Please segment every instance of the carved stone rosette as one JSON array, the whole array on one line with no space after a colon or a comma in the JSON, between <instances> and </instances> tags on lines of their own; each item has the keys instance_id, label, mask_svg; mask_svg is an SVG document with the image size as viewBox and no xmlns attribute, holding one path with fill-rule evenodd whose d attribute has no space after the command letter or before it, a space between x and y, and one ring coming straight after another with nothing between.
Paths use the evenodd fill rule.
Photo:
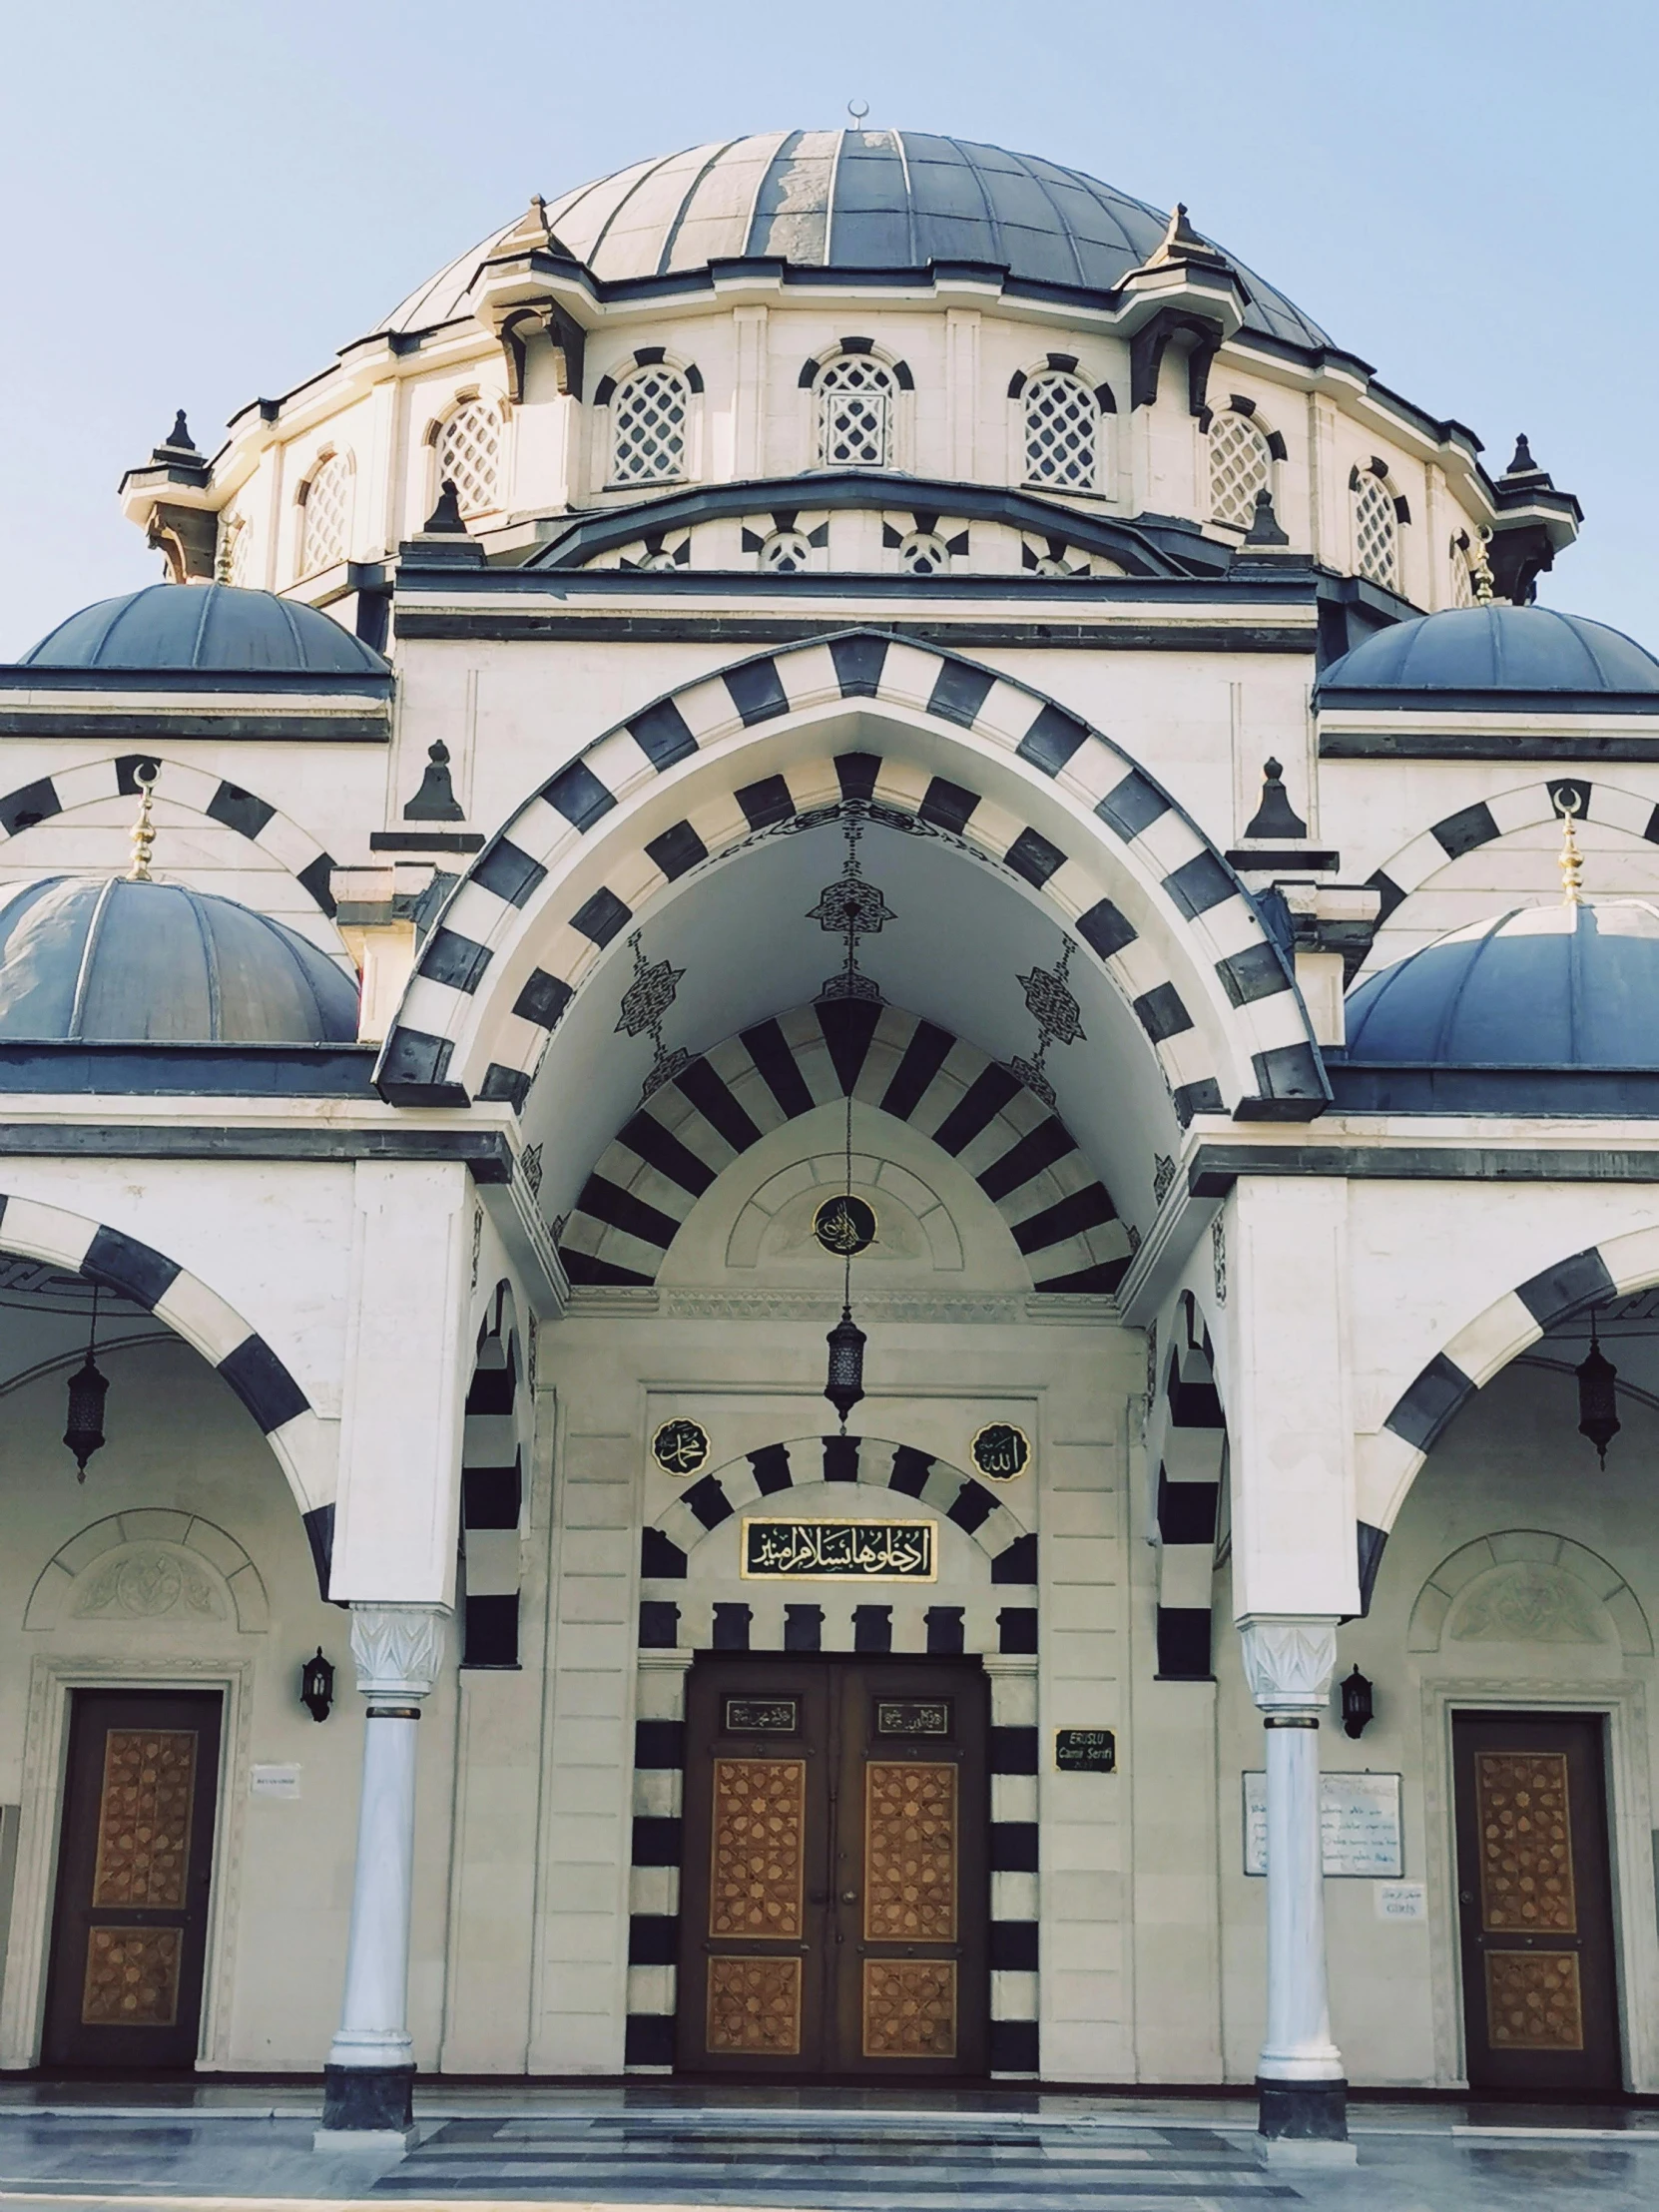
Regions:
<instances>
[{"instance_id":1,"label":"carved stone rosette","mask_svg":"<svg viewBox=\"0 0 1659 2212\"><path fill-rule=\"evenodd\" d=\"M1326 1713L1337 1658L1335 1617L1255 1615L1240 1620L1245 1673L1256 1705L1266 1714L1287 1714L1319 1719Z\"/></svg>"},{"instance_id":2,"label":"carved stone rosette","mask_svg":"<svg viewBox=\"0 0 1659 2212\"><path fill-rule=\"evenodd\" d=\"M354 1604L351 1609L351 1646L360 1694L403 1701L423 1698L429 1693L442 1664L447 1607L433 1605L392 1603L384 1604Z\"/></svg>"}]
</instances>

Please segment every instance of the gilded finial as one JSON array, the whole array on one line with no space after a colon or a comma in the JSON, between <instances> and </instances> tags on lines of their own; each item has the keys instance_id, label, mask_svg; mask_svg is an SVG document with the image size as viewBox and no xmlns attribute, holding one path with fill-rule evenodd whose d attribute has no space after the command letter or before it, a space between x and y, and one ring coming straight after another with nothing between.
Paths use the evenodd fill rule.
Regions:
<instances>
[{"instance_id":1,"label":"gilded finial","mask_svg":"<svg viewBox=\"0 0 1659 2212\"><path fill-rule=\"evenodd\" d=\"M1576 907L1582 904L1582 856L1576 843L1575 819L1582 813L1582 803L1576 792L1566 787L1559 787L1554 796L1555 809L1562 822L1563 839L1559 860L1564 905Z\"/></svg>"},{"instance_id":2,"label":"gilded finial","mask_svg":"<svg viewBox=\"0 0 1659 2212\"><path fill-rule=\"evenodd\" d=\"M1482 605L1493 603L1494 598L1493 578L1488 555L1492 532L1489 526L1481 525L1476 528L1474 544L1469 557L1470 576L1475 603Z\"/></svg>"},{"instance_id":3,"label":"gilded finial","mask_svg":"<svg viewBox=\"0 0 1659 2212\"><path fill-rule=\"evenodd\" d=\"M152 881L150 859L157 832L153 821L153 795L156 776L156 770L148 763L134 774L142 797L139 814L130 832L132 855L126 879L134 881Z\"/></svg>"}]
</instances>

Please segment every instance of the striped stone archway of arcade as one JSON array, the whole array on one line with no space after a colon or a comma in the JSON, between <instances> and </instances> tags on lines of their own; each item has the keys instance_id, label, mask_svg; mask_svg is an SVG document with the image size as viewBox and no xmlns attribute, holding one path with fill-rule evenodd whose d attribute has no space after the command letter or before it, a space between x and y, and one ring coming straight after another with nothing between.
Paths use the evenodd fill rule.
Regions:
<instances>
[{"instance_id":1,"label":"striped stone archway of arcade","mask_svg":"<svg viewBox=\"0 0 1659 2212\"><path fill-rule=\"evenodd\" d=\"M7 840L63 813L115 797L138 797L137 771L148 763L156 769L155 795L223 825L257 844L296 879L322 913L331 918L336 910L329 883L335 861L308 832L263 798L211 773L154 753L137 752L56 771L0 798L0 827Z\"/></svg>"},{"instance_id":2,"label":"striped stone archway of arcade","mask_svg":"<svg viewBox=\"0 0 1659 2212\"><path fill-rule=\"evenodd\" d=\"M461 1558L464 1583L461 1666L466 1669L516 1669L520 1663L520 1596L522 1577L523 1448L519 1418L519 1347L509 1284L498 1284L480 1337L464 1409L461 1479Z\"/></svg>"},{"instance_id":3,"label":"striped stone archway of arcade","mask_svg":"<svg viewBox=\"0 0 1659 2212\"><path fill-rule=\"evenodd\" d=\"M601 1157L562 1229L560 1254L572 1284L650 1285L678 1229L724 1168L777 1126L846 1095L916 1127L963 1166L999 1211L1027 1262L1037 1292L1114 1291L1134 1253L1129 1231L1057 1114L1005 1067L943 1029L888 1005L845 999L818 1002L755 1025L696 1060L636 1111Z\"/></svg>"},{"instance_id":4,"label":"striped stone archway of arcade","mask_svg":"<svg viewBox=\"0 0 1659 2212\"><path fill-rule=\"evenodd\" d=\"M463 1103L473 1096L522 1104L553 1029L603 951L648 900L680 877L755 837L858 803L948 838L1035 890L1099 960L1145 1032L1183 1122L1199 1111L1306 1120L1324 1110L1330 1091L1291 967L1247 890L1191 817L1114 742L1041 693L960 657L866 630L747 660L661 698L600 738L538 790L476 858L429 935L376 1071L384 1096L402 1103ZM937 756L999 788L998 799L891 754L845 750L790 761L757 778L746 762L753 730L776 765L790 728L809 733L858 700L876 703L902 731L926 733ZM665 789L686 794L683 818L668 813Z\"/></svg>"},{"instance_id":5,"label":"striped stone archway of arcade","mask_svg":"<svg viewBox=\"0 0 1659 2212\"><path fill-rule=\"evenodd\" d=\"M1361 1598L1368 1609L1388 1533L1422 1463L1452 1419L1486 1382L1553 1327L1605 1301L1659 1283L1659 1228L1647 1228L1604 1239L1600 1244L1558 1260L1516 1286L1453 1334L1396 1398L1378 1433L1362 1439L1358 1489Z\"/></svg>"},{"instance_id":6,"label":"striped stone archway of arcade","mask_svg":"<svg viewBox=\"0 0 1659 2212\"><path fill-rule=\"evenodd\" d=\"M1156 1627L1157 1677L1162 1681L1213 1679L1213 1581L1220 1505L1227 1468L1227 1435L1224 1412L1214 1375L1214 1347L1191 1293L1184 1293L1175 1311L1175 1339L1166 1361L1164 1422L1156 1473L1155 1517L1159 1546Z\"/></svg>"},{"instance_id":7,"label":"striped stone archway of arcade","mask_svg":"<svg viewBox=\"0 0 1659 2212\"><path fill-rule=\"evenodd\" d=\"M322 1596L326 1597L333 1535L335 1466L323 1425L293 1374L261 1335L209 1286L163 1253L121 1231L29 1197L0 1193L0 1249L51 1263L116 1292L150 1312L199 1352L248 1409L276 1453L301 1513Z\"/></svg>"},{"instance_id":8,"label":"striped stone archway of arcade","mask_svg":"<svg viewBox=\"0 0 1659 2212\"><path fill-rule=\"evenodd\" d=\"M984 1555L991 1587L1011 1600L996 1609L989 1754L991 1786L990 2062L994 2074L1025 2077L1038 2072L1038 1915L1037 1538L988 1484L914 1447L869 1437L829 1435L770 1443L697 1478L642 1534L639 1691L636 1724L626 2062L628 2071L664 2071L673 2067L680 1899L686 1672L694 1649L753 1650L749 1606L715 1603L706 1645L683 1641L682 1607L666 1592L686 1578L690 1550L748 1506L777 1501L792 1488L822 1483L864 1483L913 1498L969 1537ZM975 1648L964 1632L964 1606L930 1604L920 1616L914 1650L957 1657ZM881 1653L912 1647L893 1631L890 1606L854 1605L848 1650ZM822 1651L825 1607L810 1602L785 1607L784 1651Z\"/></svg>"}]
</instances>

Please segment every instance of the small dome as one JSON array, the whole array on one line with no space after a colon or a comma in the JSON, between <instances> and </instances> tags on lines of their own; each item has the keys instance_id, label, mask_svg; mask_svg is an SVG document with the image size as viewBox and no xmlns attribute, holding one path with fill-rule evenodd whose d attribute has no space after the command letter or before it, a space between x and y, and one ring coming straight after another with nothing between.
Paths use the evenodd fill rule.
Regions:
<instances>
[{"instance_id":1,"label":"small dome","mask_svg":"<svg viewBox=\"0 0 1659 2212\"><path fill-rule=\"evenodd\" d=\"M157 881L60 875L13 886L0 895L0 1041L295 1044L355 1042L358 993L352 980L296 931L227 898Z\"/></svg>"},{"instance_id":2,"label":"small dome","mask_svg":"<svg viewBox=\"0 0 1659 2212\"><path fill-rule=\"evenodd\" d=\"M1659 902L1638 898L1599 898L1581 903L1517 908L1451 932L1359 984L1347 1000L1347 1061L1352 1064L1398 1067L1556 1068L1659 1071Z\"/></svg>"},{"instance_id":3,"label":"small dome","mask_svg":"<svg viewBox=\"0 0 1659 2212\"><path fill-rule=\"evenodd\" d=\"M334 675L389 675L388 663L325 613L266 591L215 584L180 585L163 583L94 604L69 617L23 656L22 665L57 668L206 670L228 672L294 672Z\"/></svg>"},{"instance_id":4,"label":"small dome","mask_svg":"<svg viewBox=\"0 0 1659 2212\"><path fill-rule=\"evenodd\" d=\"M1659 659L1621 632L1588 619L1540 607L1494 603L1406 620L1373 635L1325 671L1318 686L1322 695L1335 691L1479 692L1659 694Z\"/></svg>"},{"instance_id":5,"label":"small dome","mask_svg":"<svg viewBox=\"0 0 1659 2212\"><path fill-rule=\"evenodd\" d=\"M1158 248L1169 216L1077 170L984 144L909 130L842 130L777 132L704 145L646 161L566 193L548 206L548 223L557 240L607 285L694 273L724 259L765 258L848 274L920 270L937 260L1004 267L1013 279L1097 292L1112 290ZM427 328L467 314L466 293L483 257L516 225L510 224L431 278L393 310L384 327L399 332ZM1247 327L1302 346L1328 346L1327 335L1276 289L1238 265L1248 283Z\"/></svg>"}]
</instances>

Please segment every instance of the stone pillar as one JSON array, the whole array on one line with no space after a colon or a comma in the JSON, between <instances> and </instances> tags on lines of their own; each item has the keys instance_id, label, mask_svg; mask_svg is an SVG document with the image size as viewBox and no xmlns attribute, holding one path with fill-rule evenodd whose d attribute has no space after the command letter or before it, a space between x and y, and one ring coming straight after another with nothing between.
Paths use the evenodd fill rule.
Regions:
<instances>
[{"instance_id":1,"label":"stone pillar","mask_svg":"<svg viewBox=\"0 0 1659 2212\"><path fill-rule=\"evenodd\" d=\"M412 2142L413 2053L406 2018L419 1703L429 1694L441 1661L447 1607L429 1604L358 1604L351 1608L351 1641L359 1691L368 1700L353 1891L340 2025L325 2063L323 2119L314 2141L318 2149L397 2147Z\"/></svg>"},{"instance_id":2,"label":"stone pillar","mask_svg":"<svg viewBox=\"0 0 1659 2212\"><path fill-rule=\"evenodd\" d=\"M1331 2032L1325 1939L1318 1728L1328 1705L1336 1658L1336 1619L1316 1616L1248 1616L1240 1620L1246 1676L1266 1731L1268 1971L1267 2022L1258 2075L1260 2131L1272 2149L1282 2145L1288 2154L1347 2160L1354 2154L1347 2140L1344 2064Z\"/></svg>"}]
</instances>

